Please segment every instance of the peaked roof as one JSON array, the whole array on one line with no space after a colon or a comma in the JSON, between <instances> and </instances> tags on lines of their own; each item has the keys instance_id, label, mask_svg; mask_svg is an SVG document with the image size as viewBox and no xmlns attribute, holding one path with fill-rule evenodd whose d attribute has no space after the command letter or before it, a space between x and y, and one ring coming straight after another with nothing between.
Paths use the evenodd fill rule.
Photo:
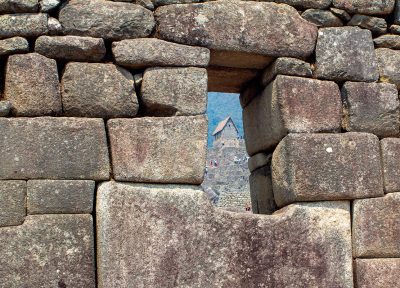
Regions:
<instances>
[{"instance_id":1,"label":"peaked roof","mask_svg":"<svg viewBox=\"0 0 400 288\"><path fill-rule=\"evenodd\" d=\"M222 131L225 127L229 121L230 120L231 120L234 126L234 127L238 133L238 130L235 124L231 118L230 116L220 122L219 123L216 128L212 134L212 136L213 136Z\"/></svg>"}]
</instances>

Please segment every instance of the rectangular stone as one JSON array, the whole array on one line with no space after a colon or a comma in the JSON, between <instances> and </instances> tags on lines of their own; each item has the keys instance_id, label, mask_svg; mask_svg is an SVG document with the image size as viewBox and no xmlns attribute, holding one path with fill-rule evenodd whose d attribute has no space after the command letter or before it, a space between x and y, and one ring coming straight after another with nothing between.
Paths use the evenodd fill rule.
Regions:
<instances>
[{"instance_id":1,"label":"rectangular stone","mask_svg":"<svg viewBox=\"0 0 400 288\"><path fill-rule=\"evenodd\" d=\"M396 138L387 138L381 140L381 149L383 169L384 187L386 192L400 192L400 160L399 162L400 156L400 139Z\"/></svg>"},{"instance_id":2,"label":"rectangular stone","mask_svg":"<svg viewBox=\"0 0 400 288\"><path fill-rule=\"evenodd\" d=\"M331 132L339 132L341 128L342 105L339 87L336 83L329 81L323 81L312 79L279 75L272 83L265 88L263 93L251 101L243 110L243 119L247 152L252 156L256 153L273 149L286 134L290 133Z\"/></svg>"},{"instance_id":3,"label":"rectangular stone","mask_svg":"<svg viewBox=\"0 0 400 288\"><path fill-rule=\"evenodd\" d=\"M271 214L277 210L276 204L274 198L272 186L271 167L270 165L266 165L266 166L259 168L251 173L249 179L251 196L252 208L253 213L258 214Z\"/></svg>"},{"instance_id":4,"label":"rectangular stone","mask_svg":"<svg viewBox=\"0 0 400 288\"><path fill-rule=\"evenodd\" d=\"M207 68L208 78L208 91L212 92L235 93L240 93L246 86L249 82L257 76L259 70L251 69L228 68L226 67L215 67L217 66Z\"/></svg>"},{"instance_id":5,"label":"rectangular stone","mask_svg":"<svg viewBox=\"0 0 400 288\"><path fill-rule=\"evenodd\" d=\"M283 139L274 152L272 160L272 177L275 200L279 207L298 201L313 201L336 200L376 197L383 196L383 188L379 139L372 134L362 133L346 133L344 134L290 134Z\"/></svg>"},{"instance_id":6,"label":"rectangular stone","mask_svg":"<svg viewBox=\"0 0 400 288\"><path fill-rule=\"evenodd\" d=\"M353 206L353 251L354 257L375 258L400 257L400 192L398 193L391 193L379 198L369 199L362 199L354 201Z\"/></svg>"},{"instance_id":7,"label":"rectangular stone","mask_svg":"<svg viewBox=\"0 0 400 288\"><path fill-rule=\"evenodd\" d=\"M392 258L390 259L356 259L355 264L355 272L357 287L364 288L398 288L400 285L400 258Z\"/></svg>"},{"instance_id":8,"label":"rectangular stone","mask_svg":"<svg viewBox=\"0 0 400 288\"><path fill-rule=\"evenodd\" d=\"M26 196L26 182L19 180L15 181L11 180L9 181L0 181L0 227L7 226L13 226L20 225L24 222L26 214L25 202Z\"/></svg>"},{"instance_id":9,"label":"rectangular stone","mask_svg":"<svg viewBox=\"0 0 400 288\"><path fill-rule=\"evenodd\" d=\"M0 12L1 14L10 13L29 13L38 12L39 8L39 0L0 0Z\"/></svg>"},{"instance_id":10,"label":"rectangular stone","mask_svg":"<svg viewBox=\"0 0 400 288\"><path fill-rule=\"evenodd\" d=\"M60 118L43 117L36 118L0 118L0 153L1 157L0 174L0 179L80 179L103 180L109 179L110 170L107 143L104 124L101 119Z\"/></svg>"},{"instance_id":11,"label":"rectangular stone","mask_svg":"<svg viewBox=\"0 0 400 288\"><path fill-rule=\"evenodd\" d=\"M25 14L16 14L0 15L0 38L8 38L16 36L27 37L34 37L46 34L48 31L48 23L47 25L48 18L47 14L33 14L27 13Z\"/></svg>"},{"instance_id":12,"label":"rectangular stone","mask_svg":"<svg viewBox=\"0 0 400 288\"><path fill-rule=\"evenodd\" d=\"M203 180L206 160L207 128L207 120L205 116L192 116L182 117L152 118L148 117L133 119L110 119L107 124L109 133L113 167L113 174L116 180L137 182L201 184Z\"/></svg>"},{"instance_id":13,"label":"rectangular stone","mask_svg":"<svg viewBox=\"0 0 400 288\"><path fill-rule=\"evenodd\" d=\"M380 82L391 83L396 85L398 90L400 88L400 72L397 68L400 64L400 51L384 48L379 48L375 50L380 74Z\"/></svg>"},{"instance_id":14,"label":"rectangular stone","mask_svg":"<svg viewBox=\"0 0 400 288\"><path fill-rule=\"evenodd\" d=\"M11 37L13 38L9 38L2 40L0 40L0 56L4 56L14 54L21 53L25 53L29 51L29 44L27 40L25 38L21 37Z\"/></svg>"},{"instance_id":15,"label":"rectangular stone","mask_svg":"<svg viewBox=\"0 0 400 288\"><path fill-rule=\"evenodd\" d=\"M90 180L29 180L27 183L27 210L28 214L92 214L93 209L95 182Z\"/></svg>"}]
</instances>

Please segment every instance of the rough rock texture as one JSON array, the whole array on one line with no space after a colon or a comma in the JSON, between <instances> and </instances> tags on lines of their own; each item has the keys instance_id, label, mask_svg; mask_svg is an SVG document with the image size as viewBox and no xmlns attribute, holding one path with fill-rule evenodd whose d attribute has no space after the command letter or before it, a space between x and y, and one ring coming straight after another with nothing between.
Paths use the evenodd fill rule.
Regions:
<instances>
[{"instance_id":1,"label":"rough rock texture","mask_svg":"<svg viewBox=\"0 0 400 288\"><path fill-rule=\"evenodd\" d=\"M378 138L372 134L362 133L347 133L343 134L290 134L282 140L274 152L272 160L272 169L273 189L276 202L280 208L292 202L305 201L340 200L383 196L383 189L381 163Z\"/></svg>"},{"instance_id":2,"label":"rough rock texture","mask_svg":"<svg viewBox=\"0 0 400 288\"><path fill-rule=\"evenodd\" d=\"M383 35L379 37L374 39L374 43L377 48L387 48L391 49L400 50L400 36L398 35Z\"/></svg>"},{"instance_id":3,"label":"rough rock texture","mask_svg":"<svg viewBox=\"0 0 400 288\"><path fill-rule=\"evenodd\" d=\"M395 288L399 287L400 259L393 258L391 259L356 259L355 264L355 272L357 287L368 288Z\"/></svg>"},{"instance_id":4,"label":"rough rock texture","mask_svg":"<svg viewBox=\"0 0 400 288\"><path fill-rule=\"evenodd\" d=\"M343 26L343 24L342 20L330 11L325 10L313 9L309 9L305 11L301 14L303 18L319 27L338 27Z\"/></svg>"},{"instance_id":5,"label":"rough rock texture","mask_svg":"<svg viewBox=\"0 0 400 288\"><path fill-rule=\"evenodd\" d=\"M400 64L400 51L397 51L385 48L376 49L376 53L379 70L380 76L380 82L392 83L396 85L399 90L400 88L400 71L398 68Z\"/></svg>"},{"instance_id":6,"label":"rough rock texture","mask_svg":"<svg viewBox=\"0 0 400 288\"><path fill-rule=\"evenodd\" d=\"M396 138L387 138L381 140L381 147L383 170L384 182L385 192L396 192L400 191L400 163L398 160L400 156L400 139Z\"/></svg>"},{"instance_id":7,"label":"rough rock texture","mask_svg":"<svg viewBox=\"0 0 400 288\"><path fill-rule=\"evenodd\" d=\"M395 0L333 0L333 5L339 9L343 9L353 14L357 13L361 14L374 15L388 15L394 10Z\"/></svg>"},{"instance_id":8,"label":"rough rock texture","mask_svg":"<svg viewBox=\"0 0 400 288\"><path fill-rule=\"evenodd\" d=\"M135 91L133 77L130 72L113 64L93 63L68 63L62 78L61 87L61 91L63 102L64 114L68 116L112 118L113 117L125 117L136 116L139 106Z\"/></svg>"},{"instance_id":9,"label":"rough rock texture","mask_svg":"<svg viewBox=\"0 0 400 288\"><path fill-rule=\"evenodd\" d=\"M0 117L4 117L9 115L11 108L11 102L9 101L0 101Z\"/></svg>"},{"instance_id":10,"label":"rough rock texture","mask_svg":"<svg viewBox=\"0 0 400 288\"><path fill-rule=\"evenodd\" d=\"M330 10L332 13L338 17L343 21L347 22L351 20L351 15L344 10L331 7Z\"/></svg>"},{"instance_id":11,"label":"rough rock texture","mask_svg":"<svg viewBox=\"0 0 400 288\"><path fill-rule=\"evenodd\" d=\"M109 178L109 161L105 129L102 119L86 119L41 117L39 118L0 118L0 153L1 157L0 174L0 179L82 179L105 180Z\"/></svg>"},{"instance_id":12,"label":"rough rock texture","mask_svg":"<svg viewBox=\"0 0 400 288\"><path fill-rule=\"evenodd\" d=\"M318 40L316 48L316 66L315 77L338 81L358 81L373 82L377 80L379 76L371 33L370 31L361 29L357 27L340 27L336 28L321 28L318 33Z\"/></svg>"},{"instance_id":13,"label":"rough rock texture","mask_svg":"<svg viewBox=\"0 0 400 288\"><path fill-rule=\"evenodd\" d=\"M61 24L56 18L50 17L49 16L48 22L48 26L49 32L48 30L48 35L61 35L63 29Z\"/></svg>"},{"instance_id":14,"label":"rough rock texture","mask_svg":"<svg viewBox=\"0 0 400 288\"><path fill-rule=\"evenodd\" d=\"M212 66L216 66L236 68L249 69L263 69L269 65L276 58L272 57L251 53L231 51L211 50L211 57L209 65Z\"/></svg>"},{"instance_id":15,"label":"rough rock texture","mask_svg":"<svg viewBox=\"0 0 400 288\"><path fill-rule=\"evenodd\" d=\"M16 0L18 1L12 0L0 0L0 12L1 14L12 13L33 13L38 11L39 9L39 1L37 0Z\"/></svg>"},{"instance_id":16,"label":"rough rock texture","mask_svg":"<svg viewBox=\"0 0 400 288\"><path fill-rule=\"evenodd\" d=\"M338 85L334 82L280 75L269 85L260 96L255 98L243 111L243 117L246 145L247 150L250 156L263 151L271 150L288 133L331 132L339 132L341 128L341 118L342 110L341 97Z\"/></svg>"},{"instance_id":17,"label":"rough rock texture","mask_svg":"<svg viewBox=\"0 0 400 288\"><path fill-rule=\"evenodd\" d=\"M118 40L129 38L136 38L147 37L153 30L155 23L153 13L139 5L134 4L99 0L72 0L60 10L59 19L63 27L63 32L67 34L82 36L86 36L109 39Z\"/></svg>"},{"instance_id":18,"label":"rough rock texture","mask_svg":"<svg viewBox=\"0 0 400 288\"><path fill-rule=\"evenodd\" d=\"M272 186L271 171L270 162L269 165L258 169L252 172L249 178L250 187L251 195L251 200L252 212L256 214L271 214L277 210L276 204L275 204Z\"/></svg>"},{"instance_id":19,"label":"rough rock texture","mask_svg":"<svg viewBox=\"0 0 400 288\"><path fill-rule=\"evenodd\" d=\"M5 85L4 98L8 100L12 103L12 114L16 116L33 116L56 115L62 113L62 108L57 67L56 61L48 58L36 53L13 55L8 58L6 69Z\"/></svg>"},{"instance_id":20,"label":"rough rock texture","mask_svg":"<svg viewBox=\"0 0 400 288\"><path fill-rule=\"evenodd\" d=\"M61 0L40 0L40 11L43 12L48 12L53 10L59 6L61 2Z\"/></svg>"},{"instance_id":21,"label":"rough rock texture","mask_svg":"<svg viewBox=\"0 0 400 288\"><path fill-rule=\"evenodd\" d=\"M387 24L385 20L386 19L374 17L363 15L357 14L352 17L351 21L346 25L351 26L358 26L358 27L370 30L374 35L380 35L386 33L387 29Z\"/></svg>"},{"instance_id":22,"label":"rough rock texture","mask_svg":"<svg viewBox=\"0 0 400 288\"><path fill-rule=\"evenodd\" d=\"M174 4L187 4L200 2L203 0L152 0L155 6L171 5Z\"/></svg>"},{"instance_id":23,"label":"rough rock texture","mask_svg":"<svg viewBox=\"0 0 400 288\"><path fill-rule=\"evenodd\" d=\"M205 116L193 116L183 117L123 119L113 119L108 121L108 127L110 140L114 179L122 181L164 183L178 183L201 184L203 180L206 160L207 120Z\"/></svg>"},{"instance_id":24,"label":"rough rock texture","mask_svg":"<svg viewBox=\"0 0 400 288\"><path fill-rule=\"evenodd\" d=\"M91 215L28 215L23 225L15 227L0 228L0 272L1 286L6 287L86 287L95 288L93 224Z\"/></svg>"},{"instance_id":25,"label":"rough rock texture","mask_svg":"<svg viewBox=\"0 0 400 288\"><path fill-rule=\"evenodd\" d=\"M289 6L272 3L232 1L217 1L198 4L169 5L158 8L155 13L158 24L157 31L158 37L169 41L192 45L202 46L217 50L229 50L259 54L270 56L281 56L306 57L313 52L317 35L317 27L301 18L295 9Z\"/></svg>"},{"instance_id":26,"label":"rough rock texture","mask_svg":"<svg viewBox=\"0 0 400 288\"><path fill-rule=\"evenodd\" d=\"M47 33L48 29L47 22L48 18L47 14L28 14L20 14L0 15L0 38L7 38L16 36L27 37L33 37L43 35Z\"/></svg>"},{"instance_id":27,"label":"rough rock texture","mask_svg":"<svg viewBox=\"0 0 400 288\"><path fill-rule=\"evenodd\" d=\"M101 185L98 192L97 211L98 284L100 288L113 287L194 287L267 287L271 288L298 287L353 287L349 205L345 202L334 202L299 204L290 206L272 216L262 216L240 213L233 213L213 208L202 191L183 186L133 185L110 182Z\"/></svg>"},{"instance_id":28,"label":"rough rock texture","mask_svg":"<svg viewBox=\"0 0 400 288\"><path fill-rule=\"evenodd\" d=\"M25 204L26 194L26 182L21 180L13 181L14 180L6 181L0 181L0 227L9 226L20 225L24 222L26 214Z\"/></svg>"},{"instance_id":29,"label":"rough rock texture","mask_svg":"<svg viewBox=\"0 0 400 288\"><path fill-rule=\"evenodd\" d=\"M90 180L29 180L27 186L27 214L92 214L93 209L95 182Z\"/></svg>"},{"instance_id":30,"label":"rough rock texture","mask_svg":"<svg viewBox=\"0 0 400 288\"><path fill-rule=\"evenodd\" d=\"M153 38L145 38L141 39L130 39L117 42L113 42L112 50L117 64L123 66L135 69L156 66L190 66L207 67L210 60L210 52L207 48L199 47L195 47L173 43Z\"/></svg>"},{"instance_id":31,"label":"rough rock texture","mask_svg":"<svg viewBox=\"0 0 400 288\"><path fill-rule=\"evenodd\" d=\"M394 34L400 34L400 25L391 25L389 29L390 32Z\"/></svg>"},{"instance_id":32,"label":"rough rock texture","mask_svg":"<svg viewBox=\"0 0 400 288\"><path fill-rule=\"evenodd\" d=\"M187 67L189 68L150 68L145 71L141 87L141 98L145 111L145 115L170 116L175 115L179 116L186 115L197 115L206 113L207 101L207 70L202 68Z\"/></svg>"},{"instance_id":33,"label":"rough rock texture","mask_svg":"<svg viewBox=\"0 0 400 288\"><path fill-rule=\"evenodd\" d=\"M353 251L354 257L382 258L389 257L400 257L400 197L400 193L390 193L381 198L369 199L362 199L354 201L353 206Z\"/></svg>"},{"instance_id":34,"label":"rough rock texture","mask_svg":"<svg viewBox=\"0 0 400 288\"><path fill-rule=\"evenodd\" d=\"M400 119L400 114L398 92L396 86L392 84L384 83L347 82L343 85L342 94L344 102L344 112L343 127L346 131L359 132L365 132L372 133L381 138L399 135Z\"/></svg>"},{"instance_id":35,"label":"rough rock texture","mask_svg":"<svg viewBox=\"0 0 400 288\"><path fill-rule=\"evenodd\" d=\"M73 36L56 36L52 37L46 36L40 36L35 43L35 52L36 52L50 58L71 61L85 61L92 62L101 61L104 57L106 53L106 48L103 39L87 37Z\"/></svg>"},{"instance_id":36,"label":"rough rock texture","mask_svg":"<svg viewBox=\"0 0 400 288\"><path fill-rule=\"evenodd\" d=\"M264 153L258 153L253 156L249 158L248 162L248 166L251 173L257 169L270 164L271 156L273 155L269 155Z\"/></svg>"},{"instance_id":37,"label":"rough rock texture","mask_svg":"<svg viewBox=\"0 0 400 288\"><path fill-rule=\"evenodd\" d=\"M252 69L244 69L221 67L207 67L208 79L208 91L211 92L237 93L240 93L248 83L258 75L258 70Z\"/></svg>"},{"instance_id":38,"label":"rough rock texture","mask_svg":"<svg viewBox=\"0 0 400 288\"><path fill-rule=\"evenodd\" d=\"M291 6L293 6L300 9L314 8L319 9L325 9L329 7L332 1L333 0L267 0L267 2L273 2L287 4Z\"/></svg>"},{"instance_id":39,"label":"rough rock texture","mask_svg":"<svg viewBox=\"0 0 400 288\"><path fill-rule=\"evenodd\" d=\"M280 57L275 60L271 65L267 67L263 73L261 81L264 86L268 85L278 74L284 75L298 76L307 77L312 77L312 72L311 65L308 63L299 59L286 57Z\"/></svg>"},{"instance_id":40,"label":"rough rock texture","mask_svg":"<svg viewBox=\"0 0 400 288\"><path fill-rule=\"evenodd\" d=\"M29 44L27 40L25 38L21 37L12 37L14 38L3 39L5 40L0 40L0 56L3 56L12 54L28 52L29 50Z\"/></svg>"}]
</instances>

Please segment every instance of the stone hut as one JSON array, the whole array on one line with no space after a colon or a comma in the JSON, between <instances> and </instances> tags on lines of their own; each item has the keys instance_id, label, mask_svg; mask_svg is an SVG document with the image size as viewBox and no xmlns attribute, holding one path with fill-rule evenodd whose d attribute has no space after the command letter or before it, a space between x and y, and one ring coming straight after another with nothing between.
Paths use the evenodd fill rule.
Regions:
<instances>
[{"instance_id":1,"label":"stone hut","mask_svg":"<svg viewBox=\"0 0 400 288\"><path fill-rule=\"evenodd\" d=\"M214 138L214 144L216 141L227 140L238 139L239 137L239 131L237 127L231 117L229 116L218 124L212 135Z\"/></svg>"}]
</instances>

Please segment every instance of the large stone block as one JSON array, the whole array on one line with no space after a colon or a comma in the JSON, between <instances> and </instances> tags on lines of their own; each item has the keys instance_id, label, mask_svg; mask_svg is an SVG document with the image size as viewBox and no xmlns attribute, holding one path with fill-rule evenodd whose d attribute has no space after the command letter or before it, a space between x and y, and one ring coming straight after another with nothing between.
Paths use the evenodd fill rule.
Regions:
<instances>
[{"instance_id":1,"label":"large stone block","mask_svg":"<svg viewBox=\"0 0 400 288\"><path fill-rule=\"evenodd\" d=\"M273 2L287 4L295 7L301 9L315 8L318 9L324 9L328 8L331 4L332 0L267 0L267 2Z\"/></svg>"},{"instance_id":2,"label":"large stone block","mask_svg":"<svg viewBox=\"0 0 400 288\"><path fill-rule=\"evenodd\" d=\"M40 36L35 43L35 52L36 52L50 58L58 59L66 61L80 61L97 62L102 60L106 53L106 48L103 39L97 38L74 36Z\"/></svg>"},{"instance_id":3,"label":"large stone block","mask_svg":"<svg viewBox=\"0 0 400 288\"><path fill-rule=\"evenodd\" d=\"M337 0L333 0L333 5L337 8L345 10L353 14L357 13L361 14L374 15L388 15L394 10L395 0Z\"/></svg>"},{"instance_id":4,"label":"large stone block","mask_svg":"<svg viewBox=\"0 0 400 288\"><path fill-rule=\"evenodd\" d=\"M233 213L214 208L209 202L202 191L185 186L138 185L109 182L101 185L98 191L97 212L98 283L100 288L113 287L194 287L266 287L273 288L296 287L353 287L349 204L345 202L333 202L298 204L288 207L272 216L263 216L240 213Z\"/></svg>"},{"instance_id":5,"label":"large stone block","mask_svg":"<svg viewBox=\"0 0 400 288\"><path fill-rule=\"evenodd\" d=\"M257 76L259 71L255 69L244 69L236 68L218 67L207 67L208 79L208 91L213 92L236 93L240 93L247 86L249 82Z\"/></svg>"},{"instance_id":6,"label":"large stone block","mask_svg":"<svg viewBox=\"0 0 400 288\"><path fill-rule=\"evenodd\" d=\"M315 77L338 81L356 81L373 82L379 79L378 67L376 60L371 32L357 27L339 27L335 28L323 28L318 31L318 40L316 48L316 66Z\"/></svg>"},{"instance_id":7,"label":"large stone block","mask_svg":"<svg viewBox=\"0 0 400 288\"><path fill-rule=\"evenodd\" d=\"M343 26L343 23L341 19L332 12L327 10L313 9L308 9L301 14L302 17L308 21L318 26L319 27L339 27Z\"/></svg>"},{"instance_id":8,"label":"large stone block","mask_svg":"<svg viewBox=\"0 0 400 288\"><path fill-rule=\"evenodd\" d=\"M93 209L95 182L90 180L29 180L27 183L27 201L26 205L28 214L88 214L92 213Z\"/></svg>"},{"instance_id":9,"label":"large stone block","mask_svg":"<svg viewBox=\"0 0 400 288\"><path fill-rule=\"evenodd\" d=\"M25 14L18 14L0 15L0 38L8 38L16 36L27 37L34 37L46 34L48 31L48 18L47 14L35 14L27 13Z\"/></svg>"},{"instance_id":10,"label":"large stone block","mask_svg":"<svg viewBox=\"0 0 400 288\"><path fill-rule=\"evenodd\" d=\"M111 148L114 179L122 181L161 183L178 183L201 184L203 180L206 160L207 124L207 120L205 116L183 116L179 117L155 118L148 117L135 119L113 119L108 121L108 126Z\"/></svg>"},{"instance_id":11,"label":"large stone block","mask_svg":"<svg viewBox=\"0 0 400 288\"><path fill-rule=\"evenodd\" d=\"M145 71L141 87L141 97L146 115L167 116L175 115L179 116L184 115L197 115L206 113L207 101L207 70L203 68L187 67L189 68L150 68Z\"/></svg>"},{"instance_id":12,"label":"large stone block","mask_svg":"<svg viewBox=\"0 0 400 288\"><path fill-rule=\"evenodd\" d=\"M119 65L135 69L156 66L190 66L207 67L210 60L210 52L207 48L199 47L195 47L173 43L153 38L145 38L141 39L130 39L117 42L113 42L112 49L116 62Z\"/></svg>"},{"instance_id":13,"label":"large stone block","mask_svg":"<svg viewBox=\"0 0 400 288\"><path fill-rule=\"evenodd\" d=\"M387 138L381 140L381 148L384 182L384 187L386 192L400 192L400 164L399 160L400 156L400 139L396 138Z\"/></svg>"},{"instance_id":14,"label":"large stone block","mask_svg":"<svg viewBox=\"0 0 400 288\"><path fill-rule=\"evenodd\" d=\"M399 90L400 88L400 71L398 68L400 64L400 51L393 50L385 48L376 49L376 55L377 57L380 76L380 81L382 82L391 83L396 85Z\"/></svg>"},{"instance_id":15,"label":"large stone block","mask_svg":"<svg viewBox=\"0 0 400 288\"><path fill-rule=\"evenodd\" d=\"M256 170L252 172L249 178L251 197L251 204L253 213L258 214L271 214L277 210L276 204L274 198L272 186L271 171L270 163L267 165Z\"/></svg>"},{"instance_id":16,"label":"large stone block","mask_svg":"<svg viewBox=\"0 0 400 288\"><path fill-rule=\"evenodd\" d=\"M11 37L13 38L3 39L5 40L0 40L0 56L4 56L14 54L20 53L24 53L29 51L29 44L27 40L25 38L21 37Z\"/></svg>"},{"instance_id":17,"label":"large stone block","mask_svg":"<svg viewBox=\"0 0 400 288\"><path fill-rule=\"evenodd\" d=\"M356 259L355 264L355 275L356 279L357 287L364 288L395 288L399 287L400 283L399 275L400 273L400 258L393 258L391 259Z\"/></svg>"},{"instance_id":18,"label":"large stone block","mask_svg":"<svg viewBox=\"0 0 400 288\"><path fill-rule=\"evenodd\" d=\"M354 201L353 206L353 251L354 257L377 258L395 257L400 258L400 193L390 193L383 197L372 199L362 199Z\"/></svg>"},{"instance_id":19,"label":"large stone block","mask_svg":"<svg viewBox=\"0 0 400 288\"><path fill-rule=\"evenodd\" d=\"M0 153L1 157L0 174L0 179L82 179L105 180L109 178L109 161L105 129L103 121L98 119L58 118L43 117L39 118L0 118Z\"/></svg>"},{"instance_id":20,"label":"large stone block","mask_svg":"<svg viewBox=\"0 0 400 288\"><path fill-rule=\"evenodd\" d=\"M62 108L59 84L57 65L56 61L45 57L36 53L13 55L8 58L6 70L4 97L12 103L12 114L18 116L33 116L56 115L62 113Z\"/></svg>"},{"instance_id":21,"label":"large stone block","mask_svg":"<svg viewBox=\"0 0 400 288\"><path fill-rule=\"evenodd\" d=\"M1 0L0 3L0 13L4 14L7 13L31 13L38 12L39 8L39 0L17 0L19 1L11 0Z\"/></svg>"},{"instance_id":22,"label":"large stone block","mask_svg":"<svg viewBox=\"0 0 400 288\"><path fill-rule=\"evenodd\" d=\"M139 5L127 3L99 0L72 0L60 10L59 19L63 27L64 34L102 38L113 40L119 40L129 38L141 38L150 35L155 25L153 13Z\"/></svg>"},{"instance_id":23,"label":"large stone block","mask_svg":"<svg viewBox=\"0 0 400 288\"><path fill-rule=\"evenodd\" d=\"M91 215L33 215L27 216L23 226L0 228L0 278L2 287L64 287L95 288L93 224Z\"/></svg>"},{"instance_id":24,"label":"large stone block","mask_svg":"<svg viewBox=\"0 0 400 288\"><path fill-rule=\"evenodd\" d=\"M0 181L0 227L5 226L11 226L20 225L24 222L26 214L25 202L26 196L26 182L20 180Z\"/></svg>"},{"instance_id":25,"label":"large stone block","mask_svg":"<svg viewBox=\"0 0 400 288\"><path fill-rule=\"evenodd\" d=\"M385 19L376 17L369 16L357 14L352 17L351 21L346 24L349 26L357 26L361 28L368 29L372 32L373 35L380 35L386 33L387 29L387 23Z\"/></svg>"},{"instance_id":26,"label":"large stone block","mask_svg":"<svg viewBox=\"0 0 400 288\"><path fill-rule=\"evenodd\" d=\"M209 65L212 66L226 67L244 69L263 69L267 67L270 63L274 61L275 58L269 56L251 53L235 51L211 50L210 53L210 61Z\"/></svg>"},{"instance_id":27,"label":"large stone block","mask_svg":"<svg viewBox=\"0 0 400 288\"><path fill-rule=\"evenodd\" d=\"M293 202L307 201L337 200L376 197L384 195L383 190L380 150L378 138L372 134L362 133L347 133L345 134L290 134L282 140L274 152L272 162L272 171L273 189L276 203L281 207Z\"/></svg>"},{"instance_id":28,"label":"large stone block","mask_svg":"<svg viewBox=\"0 0 400 288\"><path fill-rule=\"evenodd\" d=\"M157 37L174 42L191 45L202 46L216 50L231 50L239 52L245 52L270 56L281 56L306 57L313 53L317 34L317 27L303 19L294 8L286 5L279 5L274 3L231 1L213 1L197 4L171 5L160 7L156 10L155 15L158 23L157 32Z\"/></svg>"},{"instance_id":29,"label":"large stone block","mask_svg":"<svg viewBox=\"0 0 400 288\"><path fill-rule=\"evenodd\" d=\"M284 137L289 133L330 132L339 132L341 127L341 120L342 108L340 91L338 85L333 82L311 79L279 75L264 91L261 95L255 98L243 109L243 117L246 145L247 150L250 156L256 153L272 149Z\"/></svg>"},{"instance_id":30,"label":"large stone block","mask_svg":"<svg viewBox=\"0 0 400 288\"><path fill-rule=\"evenodd\" d=\"M118 117L131 117L136 115L139 107L138 100L135 91L133 76L130 72L113 64L95 63L68 63L63 74L61 85L61 90L64 114L68 116L87 117L113 118Z\"/></svg>"},{"instance_id":31,"label":"large stone block","mask_svg":"<svg viewBox=\"0 0 400 288\"><path fill-rule=\"evenodd\" d=\"M399 101L397 88L394 84L380 83L346 82L342 88L342 93L344 101L344 112L343 127L346 131L359 132L365 132L372 133L381 138L399 135L400 119Z\"/></svg>"}]
</instances>

